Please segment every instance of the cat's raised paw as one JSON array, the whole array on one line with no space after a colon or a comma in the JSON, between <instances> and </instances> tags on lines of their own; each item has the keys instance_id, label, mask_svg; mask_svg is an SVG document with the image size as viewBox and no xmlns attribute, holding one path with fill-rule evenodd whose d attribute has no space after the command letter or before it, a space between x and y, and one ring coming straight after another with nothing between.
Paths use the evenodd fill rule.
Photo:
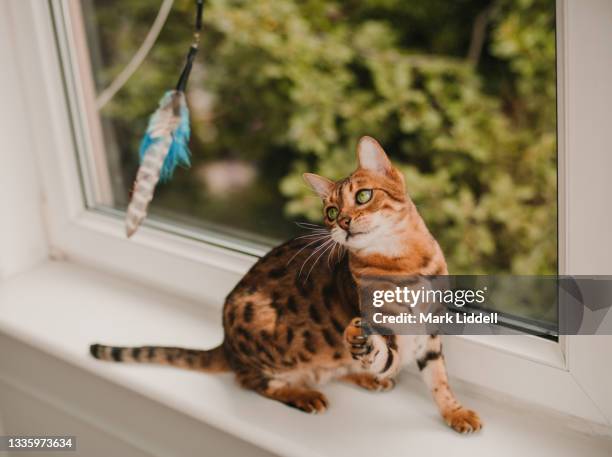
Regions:
<instances>
[{"instance_id":1,"label":"cat's raised paw","mask_svg":"<svg viewBox=\"0 0 612 457\"><path fill-rule=\"evenodd\" d=\"M373 374L367 373L355 373L344 376L343 380L354 384L366 390L377 392L385 392L391 390L395 387L395 380L391 378L378 379Z\"/></svg>"},{"instance_id":2,"label":"cat's raised paw","mask_svg":"<svg viewBox=\"0 0 612 457\"><path fill-rule=\"evenodd\" d=\"M356 317L349 323L344 332L344 338L347 343L352 356L355 359L368 355L372 350L372 345L369 337L363 331L361 318Z\"/></svg>"},{"instance_id":3,"label":"cat's raised paw","mask_svg":"<svg viewBox=\"0 0 612 457\"><path fill-rule=\"evenodd\" d=\"M379 380L378 379L372 384L372 388L369 390L373 390L379 392L386 392L391 390L395 387L396 383L394 379L390 378L384 378Z\"/></svg>"},{"instance_id":4,"label":"cat's raised paw","mask_svg":"<svg viewBox=\"0 0 612 457\"><path fill-rule=\"evenodd\" d=\"M460 433L470 433L478 431L482 428L482 423L477 413L464 407L459 407L454 410L448 412L444 414L444 418L447 424L456 431Z\"/></svg>"}]
</instances>

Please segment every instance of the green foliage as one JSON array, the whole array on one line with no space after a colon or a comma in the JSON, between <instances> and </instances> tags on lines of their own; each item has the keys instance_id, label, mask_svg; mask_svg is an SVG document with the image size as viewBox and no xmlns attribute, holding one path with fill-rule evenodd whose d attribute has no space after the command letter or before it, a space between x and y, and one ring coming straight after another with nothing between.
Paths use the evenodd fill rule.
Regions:
<instances>
[{"instance_id":1,"label":"green foliage","mask_svg":"<svg viewBox=\"0 0 612 457\"><path fill-rule=\"evenodd\" d=\"M274 217L280 230L271 234L288 233L284 220L294 218L321 221L321 203L303 184L300 173L308 170L337 180L354 170L354 150L358 138L367 134L378 139L405 175L409 193L445 251L452 274L510 272L528 274L556 272L556 133L554 0L466 0L461 2L408 0L327 1L319 0L209 0L206 4L201 76L194 74L189 96L202 89L213 98L210 112L196 118L193 147L195 162L228 157L254 162L263 176L253 188L253 199L280 208ZM193 2L181 1L149 60L105 111L126 143L123 161L134 153L141 127L163 91L174 85L189 38ZM99 79L107 82L129 58L124 48L128 31L120 26L103 26L118 17L109 3L128 12L130 33L144 36L154 14L148 1L103 1L97 9L104 50L113 60ZM485 10L491 13L480 61L475 66L466 59L475 16ZM206 208L210 198L185 195L191 178L184 176L176 187L162 191L160 204L170 207L179 198L193 198ZM245 211L240 228L263 231L252 219L258 216ZM223 218L223 210L230 211L226 201L211 210L221 222L235 220L236 214ZM208 218L202 210L191 208L197 217Z\"/></svg>"}]
</instances>

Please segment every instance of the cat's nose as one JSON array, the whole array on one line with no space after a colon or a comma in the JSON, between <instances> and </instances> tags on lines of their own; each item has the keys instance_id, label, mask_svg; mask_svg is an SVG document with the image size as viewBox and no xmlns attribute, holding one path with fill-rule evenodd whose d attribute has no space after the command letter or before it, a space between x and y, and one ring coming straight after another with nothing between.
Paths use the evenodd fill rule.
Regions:
<instances>
[{"instance_id":1,"label":"cat's nose","mask_svg":"<svg viewBox=\"0 0 612 457\"><path fill-rule=\"evenodd\" d=\"M338 220L338 225L343 229L346 231L348 231L350 226L351 218L349 217L340 217Z\"/></svg>"}]
</instances>

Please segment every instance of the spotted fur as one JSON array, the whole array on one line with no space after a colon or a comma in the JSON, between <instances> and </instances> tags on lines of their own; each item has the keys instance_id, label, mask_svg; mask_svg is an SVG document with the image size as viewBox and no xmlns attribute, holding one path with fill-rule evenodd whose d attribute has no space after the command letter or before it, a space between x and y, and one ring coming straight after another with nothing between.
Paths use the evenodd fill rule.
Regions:
<instances>
[{"instance_id":1,"label":"spotted fur","mask_svg":"<svg viewBox=\"0 0 612 457\"><path fill-rule=\"evenodd\" d=\"M479 430L482 424L476 413L461 406L448 386L440 337L435 335L410 336L367 334L362 327L357 290L361 279L369 275L420 275L448 274L441 248L428 230L406 192L403 177L392 165L379 144L369 137L363 137L358 146L359 169L338 183L313 174L305 174L305 179L324 202L325 228L313 228L311 233L289 241L273 249L256 263L228 295L223 312L224 339L221 345L208 351L157 347L122 348L97 345L91 347L92 356L105 360L160 363L202 371L233 371L241 385L262 395L309 413L320 413L328 407L328 400L315 387L331 379L339 379L372 391L387 391L395 385L395 378L403 365L416 363L445 421L459 433ZM363 189L372 190L371 199L363 204L356 201L356 193ZM336 217L330 219L328 209L335 208Z\"/></svg>"}]
</instances>

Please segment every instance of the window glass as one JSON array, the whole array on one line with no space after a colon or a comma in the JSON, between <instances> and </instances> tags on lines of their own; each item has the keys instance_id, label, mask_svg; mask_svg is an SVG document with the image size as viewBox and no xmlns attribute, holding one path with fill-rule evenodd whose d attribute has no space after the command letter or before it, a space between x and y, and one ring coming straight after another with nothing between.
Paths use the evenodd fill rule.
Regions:
<instances>
[{"instance_id":1,"label":"window glass","mask_svg":"<svg viewBox=\"0 0 612 457\"><path fill-rule=\"evenodd\" d=\"M187 94L192 117L192 169L179 169L171 182L158 186L151 208L151 216L270 245L302 231L294 221L321 222L321 203L301 181L301 172L312 171L336 180L347 175L355 167L354 152L358 138L366 134L377 138L405 175L409 193L446 255L451 274L553 274L557 273L556 61L554 0L465 0L457 3L444 0L373 0L359 1L286 0L228 1L206 2L202 47L192 74ZM192 0L176 0L154 46L132 77L99 112L112 191L112 207L124 211L137 167L139 142L149 116L164 92L174 86L191 38L194 9ZM96 92L101 94L130 61L152 27L162 2L143 0L82 0L81 7ZM536 303L512 313L555 321L555 308L539 309Z\"/></svg>"}]
</instances>

